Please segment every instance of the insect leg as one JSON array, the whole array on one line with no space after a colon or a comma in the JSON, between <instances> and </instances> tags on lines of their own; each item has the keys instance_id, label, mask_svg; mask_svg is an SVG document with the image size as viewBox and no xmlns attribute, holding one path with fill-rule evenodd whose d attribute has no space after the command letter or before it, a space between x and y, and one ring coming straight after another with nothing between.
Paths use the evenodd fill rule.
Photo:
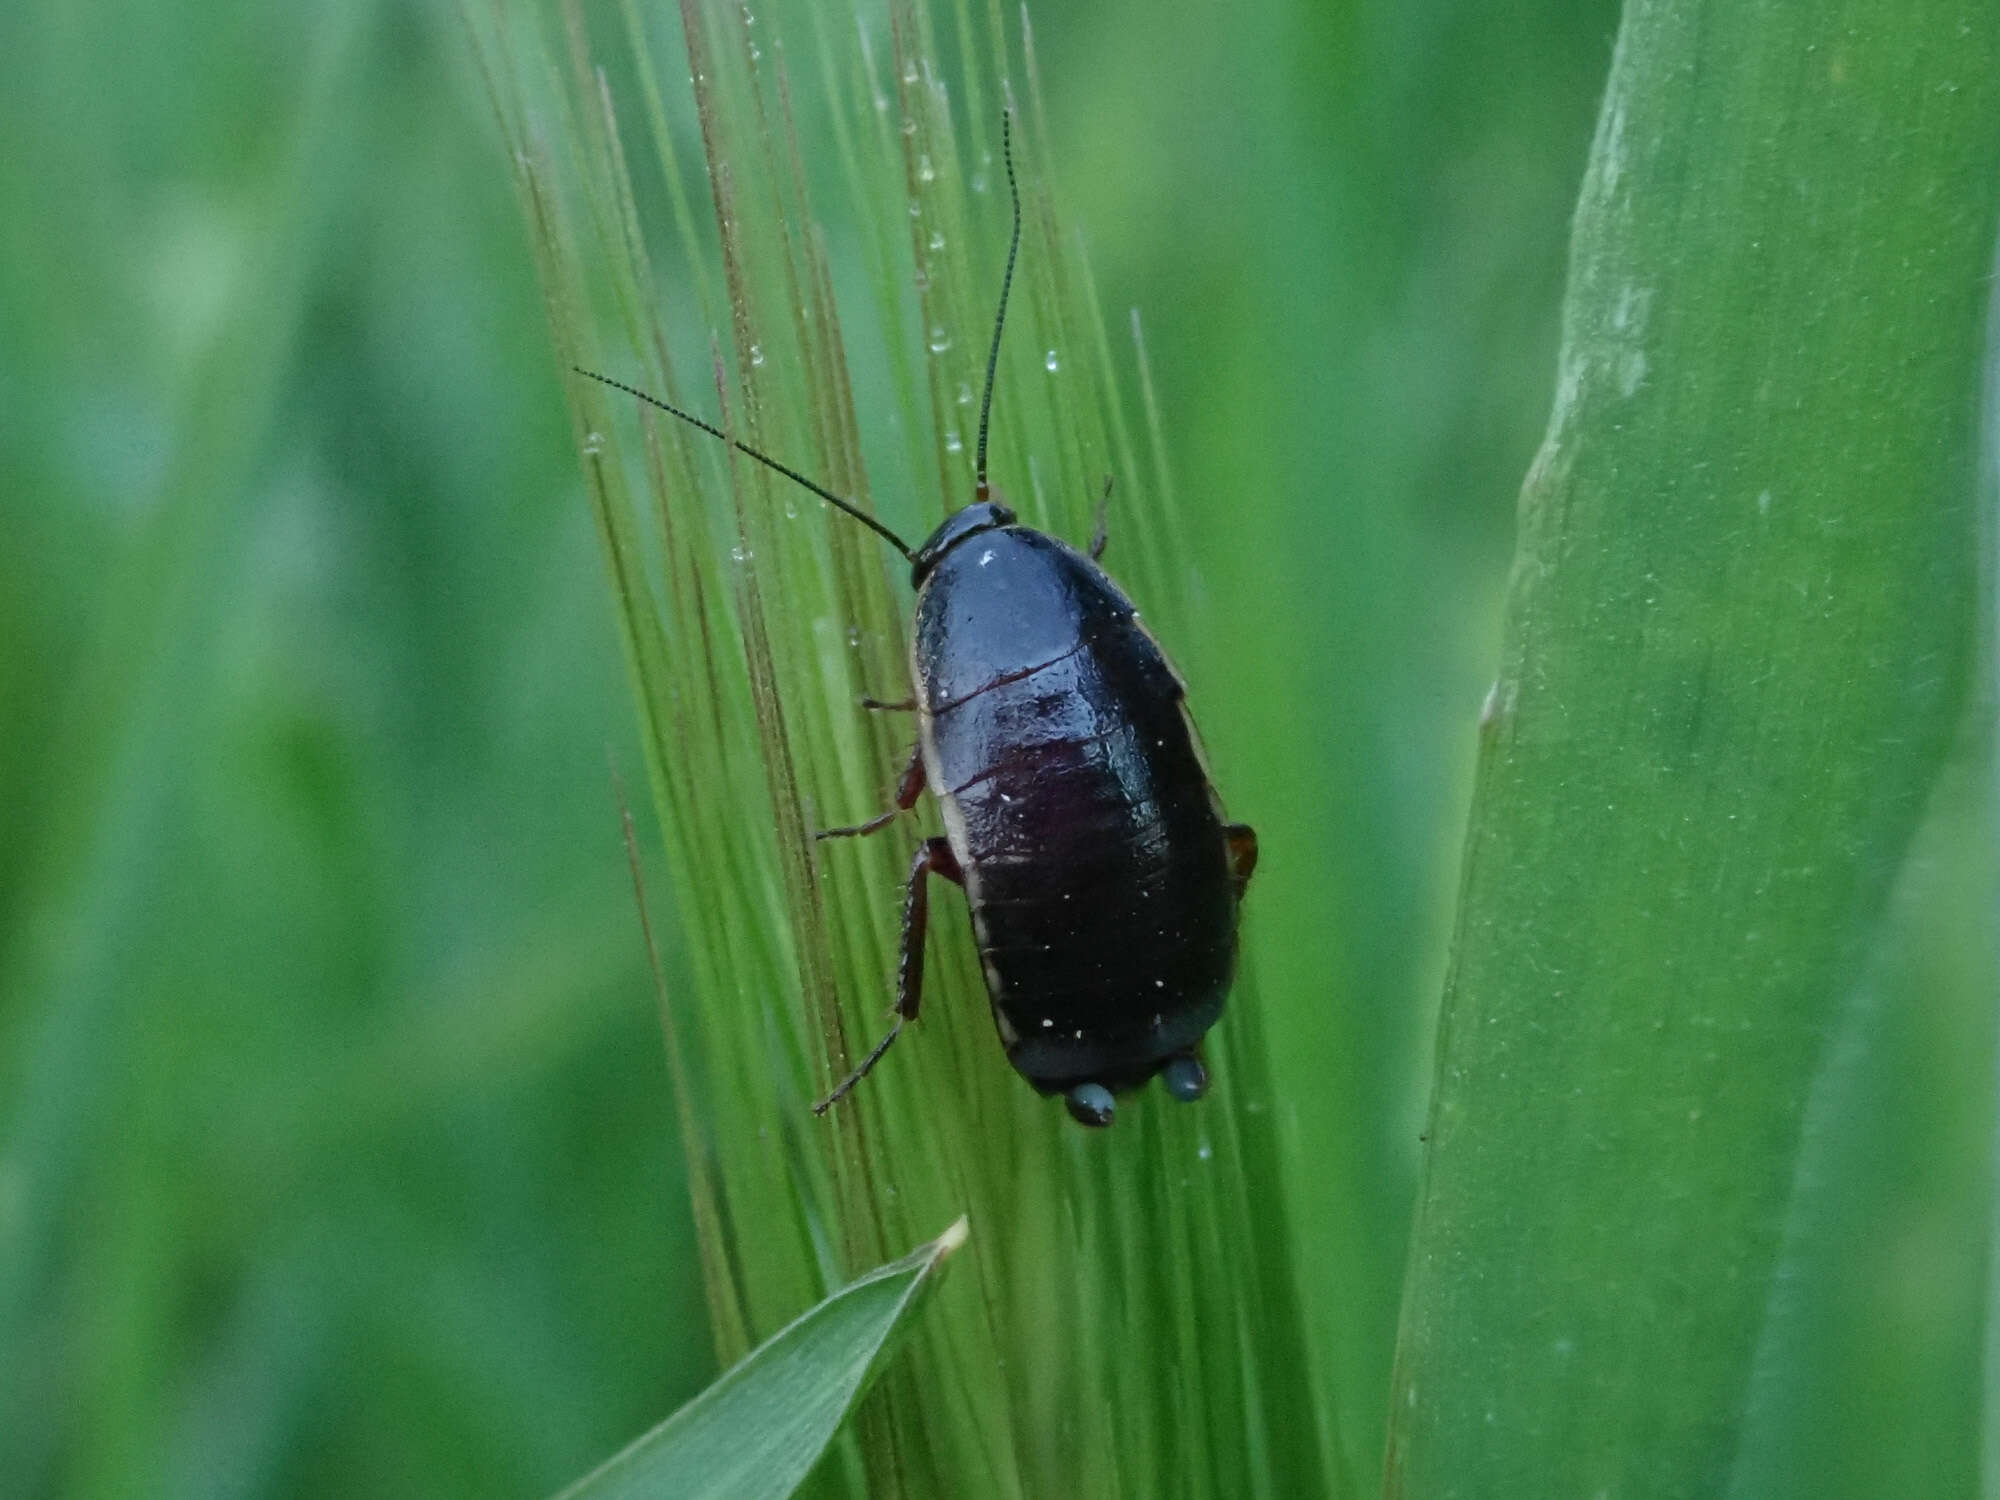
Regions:
<instances>
[{"instance_id":1,"label":"insect leg","mask_svg":"<svg viewBox=\"0 0 2000 1500\"><path fill-rule=\"evenodd\" d=\"M894 805L888 810L860 824L819 830L815 835L816 840L867 835L886 826L900 814L914 806L925 785L920 743L913 747L899 781Z\"/></svg>"},{"instance_id":2,"label":"insect leg","mask_svg":"<svg viewBox=\"0 0 2000 1500\"><path fill-rule=\"evenodd\" d=\"M1115 476L1106 474L1103 490L1097 509L1093 534L1089 549L1089 555L1092 561L1100 560L1108 544L1108 508Z\"/></svg>"},{"instance_id":3,"label":"insect leg","mask_svg":"<svg viewBox=\"0 0 2000 1500\"><path fill-rule=\"evenodd\" d=\"M906 886L898 977L896 1011L899 1019L914 1020L918 1014L921 1000L928 917L928 876L935 874L962 885L963 872L945 837L928 838L913 857Z\"/></svg>"},{"instance_id":4,"label":"insect leg","mask_svg":"<svg viewBox=\"0 0 2000 1500\"><path fill-rule=\"evenodd\" d=\"M1228 824L1224 828L1229 872L1235 895L1240 900L1256 867L1258 856L1257 838L1253 828L1246 824Z\"/></svg>"},{"instance_id":5,"label":"insect leg","mask_svg":"<svg viewBox=\"0 0 2000 1500\"><path fill-rule=\"evenodd\" d=\"M905 1022L917 1018L921 1001L928 918L928 878L934 874L962 884L962 871L945 838L935 837L925 840L913 857L906 886L896 1001L891 1029L854 1071L825 1098L814 1106L814 1114L821 1115L848 1093L873 1068L900 1034Z\"/></svg>"},{"instance_id":6,"label":"insect leg","mask_svg":"<svg viewBox=\"0 0 2000 1500\"><path fill-rule=\"evenodd\" d=\"M866 710L908 712L915 710L916 704L914 696L894 701L882 700L869 696L862 696L859 701L861 707Z\"/></svg>"}]
</instances>

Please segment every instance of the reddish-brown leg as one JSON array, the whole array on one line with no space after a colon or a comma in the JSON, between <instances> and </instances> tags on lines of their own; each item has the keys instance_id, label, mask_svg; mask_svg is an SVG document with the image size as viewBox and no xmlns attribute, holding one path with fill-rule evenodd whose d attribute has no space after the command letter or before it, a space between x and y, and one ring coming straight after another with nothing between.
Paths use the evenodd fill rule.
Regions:
<instances>
[{"instance_id":1,"label":"reddish-brown leg","mask_svg":"<svg viewBox=\"0 0 2000 1500\"><path fill-rule=\"evenodd\" d=\"M1229 871L1236 899L1241 900L1257 864L1258 846L1255 831L1248 824L1228 824L1224 828Z\"/></svg>"},{"instance_id":2,"label":"reddish-brown leg","mask_svg":"<svg viewBox=\"0 0 2000 1500\"><path fill-rule=\"evenodd\" d=\"M889 810L861 824L820 830L815 835L816 840L867 835L889 825L900 813L913 808L925 785L920 743L912 748L909 758L899 780L894 804Z\"/></svg>"},{"instance_id":3,"label":"reddish-brown leg","mask_svg":"<svg viewBox=\"0 0 2000 1500\"><path fill-rule=\"evenodd\" d=\"M937 836L926 840L915 852L907 878L894 1018L890 1030L853 1072L813 1109L820 1115L846 1095L875 1066L900 1034L905 1023L917 1018L921 1001L928 918L928 876L937 875L962 884L963 872L946 839Z\"/></svg>"}]
</instances>

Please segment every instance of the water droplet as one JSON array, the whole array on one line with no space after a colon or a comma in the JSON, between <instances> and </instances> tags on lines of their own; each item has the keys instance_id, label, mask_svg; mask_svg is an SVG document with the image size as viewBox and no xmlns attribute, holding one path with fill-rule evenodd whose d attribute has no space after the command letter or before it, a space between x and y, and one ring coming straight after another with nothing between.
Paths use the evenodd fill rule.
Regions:
<instances>
[{"instance_id":1,"label":"water droplet","mask_svg":"<svg viewBox=\"0 0 2000 1500\"><path fill-rule=\"evenodd\" d=\"M761 60L762 54L761 50L756 44L752 43L749 49L749 58L753 64Z\"/></svg>"},{"instance_id":2,"label":"water droplet","mask_svg":"<svg viewBox=\"0 0 2000 1500\"><path fill-rule=\"evenodd\" d=\"M920 292L927 291L930 286L930 276L927 267L919 265L916 270L914 278L915 289Z\"/></svg>"},{"instance_id":3,"label":"water droplet","mask_svg":"<svg viewBox=\"0 0 2000 1500\"><path fill-rule=\"evenodd\" d=\"M971 406L974 395L968 382L960 382L956 399L958 404L962 406Z\"/></svg>"},{"instance_id":4,"label":"water droplet","mask_svg":"<svg viewBox=\"0 0 2000 1500\"><path fill-rule=\"evenodd\" d=\"M915 198L911 198L909 205L909 213L912 218L920 217L922 213L922 206L920 201Z\"/></svg>"},{"instance_id":5,"label":"water droplet","mask_svg":"<svg viewBox=\"0 0 2000 1500\"><path fill-rule=\"evenodd\" d=\"M1044 360L1045 368L1050 372L1057 372L1061 366L1057 352L1053 347L1046 351Z\"/></svg>"},{"instance_id":6,"label":"water droplet","mask_svg":"<svg viewBox=\"0 0 2000 1500\"><path fill-rule=\"evenodd\" d=\"M748 562L754 555L752 549L740 543L731 548L730 554L733 560L739 563Z\"/></svg>"},{"instance_id":7,"label":"water droplet","mask_svg":"<svg viewBox=\"0 0 2000 1500\"><path fill-rule=\"evenodd\" d=\"M947 452L954 453L959 453L963 451L963 440L956 429L947 429L944 435L944 445Z\"/></svg>"},{"instance_id":8,"label":"water droplet","mask_svg":"<svg viewBox=\"0 0 2000 1500\"><path fill-rule=\"evenodd\" d=\"M583 451L585 455L594 456L600 454L604 447L604 439L602 434L596 431L591 431L586 437L583 444Z\"/></svg>"},{"instance_id":9,"label":"water droplet","mask_svg":"<svg viewBox=\"0 0 2000 1500\"><path fill-rule=\"evenodd\" d=\"M971 189L976 194L983 194L987 192L987 176L983 173L975 173L971 179Z\"/></svg>"},{"instance_id":10,"label":"water droplet","mask_svg":"<svg viewBox=\"0 0 2000 1500\"><path fill-rule=\"evenodd\" d=\"M763 365L765 357L760 345L753 343L750 348L750 362L754 367Z\"/></svg>"},{"instance_id":11,"label":"water droplet","mask_svg":"<svg viewBox=\"0 0 2000 1500\"><path fill-rule=\"evenodd\" d=\"M919 80L919 73L915 62L911 61L906 66L902 76L902 81L907 84L916 84Z\"/></svg>"},{"instance_id":12,"label":"water droplet","mask_svg":"<svg viewBox=\"0 0 2000 1500\"><path fill-rule=\"evenodd\" d=\"M1213 1155L1212 1146L1208 1140L1204 1139L1198 1149L1198 1155L1201 1160L1206 1161L1210 1160Z\"/></svg>"},{"instance_id":13,"label":"water droplet","mask_svg":"<svg viewBox=\"0 0 2000 1500\"><path fill-rule=\"evenodd\" d=\"M933 251L942 251L946 246L946 240L941 231L933 231L928 241L928 248Z\"/></svg>"},{"instance_id":14,"label":"water droplet","mask_svg":"<svg viewBox=\"0 0 2000 1500\"><path fill-rule=\"evenodd\" d=\"M934 325L929 332L928 341L928 347L932 353L941 353L950 348L952 342L949 332L941 325Z\"/></svg>"},{"instance_id":15,"label":"water droplet","mask_svg":"<svg viewBox=\"0 0 2000 1500\"><path fill-rule=\"evenodd\" d=\"M917 173L918 181L928 183L934 181L936 177L936 171L927 153L920 153Z\"/></svg>"}]
</instances>

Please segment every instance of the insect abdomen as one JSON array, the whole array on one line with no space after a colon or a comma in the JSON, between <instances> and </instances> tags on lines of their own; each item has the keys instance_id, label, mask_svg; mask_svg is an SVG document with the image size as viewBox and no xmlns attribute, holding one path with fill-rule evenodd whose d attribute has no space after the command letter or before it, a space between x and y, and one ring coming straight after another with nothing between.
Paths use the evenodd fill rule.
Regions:
<instances>
[{"instance_id":1,"label":"insect abdomen","mask_svg":"<svg viewBox=\"0 0 2000 1500\"><path fill-rule=\"evenodd\" d=\"M1151 796L1129 797L1132 746L1112 739L1046 745L958 799L975 875L974 927L995 1008L1007 1025L1010 1060L1033 1081L1056 1091L1085 1078L1116 1087L1143 1080L1163 1058L1193 1046L1218 1017L1233 967L1235 916L1219 831L1201 781L1176 788L1160 777ZM1046 821L1057 829L1031 857L1013 852L1024 825Z\"/></svg>"}]
</instances>

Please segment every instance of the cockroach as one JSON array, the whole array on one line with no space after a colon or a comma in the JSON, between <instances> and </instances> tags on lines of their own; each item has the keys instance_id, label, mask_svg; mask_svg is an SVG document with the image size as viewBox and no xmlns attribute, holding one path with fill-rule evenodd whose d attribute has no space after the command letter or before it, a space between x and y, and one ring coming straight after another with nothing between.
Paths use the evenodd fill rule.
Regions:
<instances>
[{"instance_id":1,"label":"cockroach","mask_svg":"<svg viewBox=\"0 0 2000 1500\"><path fill-rule=\"evenodd\" d=\"M868 1075L920 1009L932 877L963 886L996 1026L1010 1062L1042 1095L1062 1094L1070 1114L1086 1126L1111 1124L1115 1095L1159 1076L1172 1097L1191 1102L1208 1088L1198 1045L1220 1016L1234 973L1239 905L1258 857L1252 828L1227 821L1206 768L1181 681L1129 600L1098 565L1107 545L1108 479L1087 554L1020 522L987 478L988 428L1001 335L1021 237L1021 205L1011 154L1011 114L1003 114L1003 149L1013 213L1012 236L987 365L977 444L975 497L914 549L874 516L708 423L630 386L584 369L576 372L637 397L728 443L869 527L908 560L916 601L909 655L912 694L900 703L863 699L865 708L914 713L918 732L891 809L858 825L822 830L817 839L863 836L887 827L930 789L946 833L918 844L906 879L893 1024L879 1043L816 1107L822 1114Z\"/></svg>"}]
</instances>

